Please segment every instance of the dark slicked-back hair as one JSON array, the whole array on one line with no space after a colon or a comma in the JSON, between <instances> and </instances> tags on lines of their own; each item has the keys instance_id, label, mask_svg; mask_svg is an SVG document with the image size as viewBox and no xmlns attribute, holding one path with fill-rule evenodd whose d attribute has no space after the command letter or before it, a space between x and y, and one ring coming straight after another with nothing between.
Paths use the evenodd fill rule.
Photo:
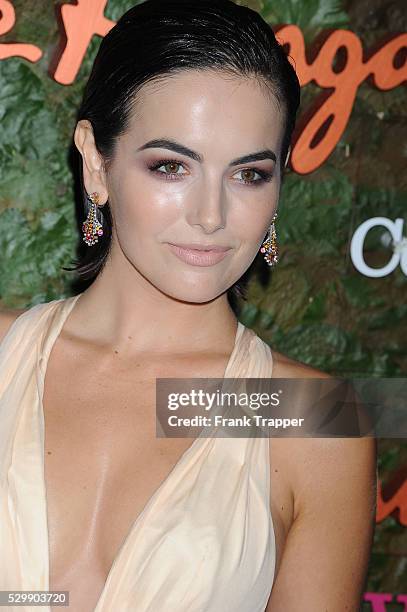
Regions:
<instances>
[{"instance_id":1,"label":"dark slicked-back hair","mask_svg":"<svg viewBox=\"0 0 407 612\"><path fill-rule=\"evenodd\" d=\"M114 156L116 140L128 127L137 103L137 93L145 84L155 82L185 70L220 70L233 76L254 78L264 87L273 94L283 111L285 127L279 166L283 166L290 144L300 98L300 86L295 72L283 48L277 41L271 28L256 11L229 0L146 0L127 11L102 40L85 88L76 120L88 119L92 125L96 146L104 161L106 170ZM105 264L110 250L112 231L112 217L108 201L101 210L104 233L94 246L87 247L83 255L71 270L75 270L81 279L94 280ZM79 222L79 227L88 213L89 206L83 181L82 160L78 151L74 149L75 165L79 174L84 216ZM230 304L245 296L246 274L227 291Z\"/></svg>"}]
</instances>

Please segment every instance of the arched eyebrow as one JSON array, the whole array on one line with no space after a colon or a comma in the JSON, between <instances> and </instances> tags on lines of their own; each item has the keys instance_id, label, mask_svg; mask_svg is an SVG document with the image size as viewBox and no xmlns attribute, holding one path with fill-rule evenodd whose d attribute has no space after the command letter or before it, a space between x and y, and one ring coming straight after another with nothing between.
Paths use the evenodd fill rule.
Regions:
<instances>
[{"instance_id":1,"label":"arched eyebrow","mask_svg":"<svg viewBox=\"0 0 407 612\"><path fill-rule=\"evenodd\" d=\"M149 141L136 150L137 152L151 148L162 148L174 151L179 154L187 156L200 163L203 163L204 159L202 155L175 141L170 139L154 139ZM272 159L275 163L277 161L275 153L270 149L266 149L264 150L248 154L233 160L228 165L229 167L241 164L268 159Z\"/></svg>"}]
</instances>

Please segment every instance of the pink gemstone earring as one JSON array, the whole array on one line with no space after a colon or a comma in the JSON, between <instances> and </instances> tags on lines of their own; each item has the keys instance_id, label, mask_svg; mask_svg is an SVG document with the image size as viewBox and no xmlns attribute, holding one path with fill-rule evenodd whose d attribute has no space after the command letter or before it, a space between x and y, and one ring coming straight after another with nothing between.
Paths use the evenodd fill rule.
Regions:
<instances>
[{"instance_id":1,"label":"pink gemstone earring","mask_svg":"<svg viewBox=\"0 0 407 612\"><path fill-rule=\"evenodd\" d=\"M89 246L92 246L98 242L99 236L103 236L103 228L97 217L99 198L98 192L94 192L87 196L89 207L87 218L82 224L83 238L84 242ZM103 222L103 215L102 217L101 216Z\"/></svg>"},{"instance_id":2,"label":"pink gemstone earring","mask_svg":"<svg viewBox=\"0 0 407 612\"><path fill-rule=\"evenodd\" d=\"M271 266L275 265L278 261L278 250L276 234L274 223L277 217L277 213L275 213L270 224L267 236L260 249L260 252L264 254L264 258L268 265Z\"/></svg>"}]
</instances>

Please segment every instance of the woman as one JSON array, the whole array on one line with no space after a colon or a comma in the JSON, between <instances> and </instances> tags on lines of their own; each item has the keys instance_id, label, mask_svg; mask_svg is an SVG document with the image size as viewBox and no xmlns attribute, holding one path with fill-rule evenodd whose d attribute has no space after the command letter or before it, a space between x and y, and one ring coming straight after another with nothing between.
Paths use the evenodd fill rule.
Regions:
<instances>
[{"instance_id":1,"label":"woman","mask_svg":"<svg viewBox=\"0 0 407 612\"><path fill-rule=\"evenodd\" d=\"M78 296L35 306L23 313L2 312L0 354L2 503L1 510L2 556L1 589L69 590L71 612L226 612L358 610L366 574L374 522L375 449L373 439L219 439L157 438L155 434L155 378L329 377L273 350L237 320L230 302L242 289L240 281L261 248L268 265L276 262L275 221L281 182L299 100L299 85L294 70L269 27L256 12L227 0L148 0L128 11L102 41L84 95L74 134L86 200L82 233L88 251L76 270L93 283Z\"/></svg>"}]
</instances>

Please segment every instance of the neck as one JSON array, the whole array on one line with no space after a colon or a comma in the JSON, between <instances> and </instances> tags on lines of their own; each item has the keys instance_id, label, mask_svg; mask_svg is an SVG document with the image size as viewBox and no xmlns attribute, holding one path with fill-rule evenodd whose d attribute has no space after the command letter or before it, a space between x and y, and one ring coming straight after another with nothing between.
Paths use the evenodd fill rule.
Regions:
<instances>
[{"instance_id":1,"label":"neck","mask_svg":"<svg viewBox=\"0 0 407 612\"><path fill-rule=\"evenodd\" d=\"M226 292L207 302L201 303L186 302L167 295L153 285L126 260L126 265L120 266L111 257L90 287L83 292L76 306L77 325L86 331L88 339L103 338L103 342L131 355L132 351L160 351L189 352L196 346L201 350L228 351L233 344L237 327L237 319L228 301Z\"/></svg>"}]
</instances>

